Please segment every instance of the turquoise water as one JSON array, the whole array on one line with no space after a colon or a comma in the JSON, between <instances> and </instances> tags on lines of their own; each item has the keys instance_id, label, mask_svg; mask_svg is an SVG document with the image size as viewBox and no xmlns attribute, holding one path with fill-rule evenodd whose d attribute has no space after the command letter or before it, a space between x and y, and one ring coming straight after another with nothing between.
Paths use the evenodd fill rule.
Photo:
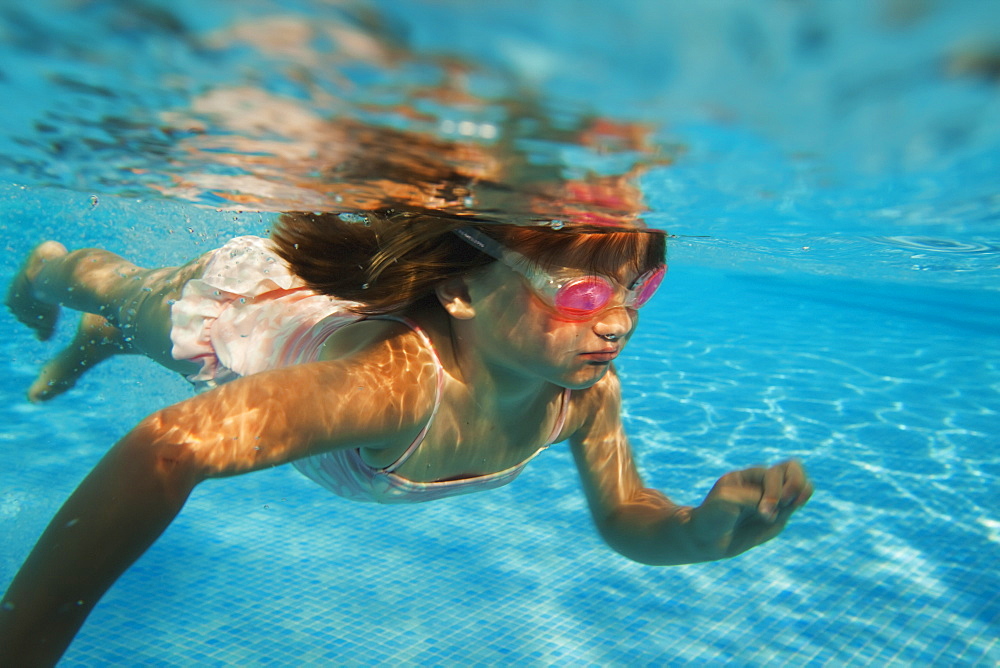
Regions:
<instances>
[{"instance_id":1,"label":"turquoise water","mask_svg":"<svg viewBox=\"0 0 1000 668\"><path fill-rule=\"evenodd\" d=\"M740 665L995 665L999 660L1000 442L1000 238L997 234L999 148L996 9L981 2L899 2L706 4L634 2L609 10L597 3L499 1L485 8L442 2L380 4L386 32L413 45L402 66L335 64L352 82L320 81L354 103L412 84L434 66L412 55L446 50L493 68L474 85L489 92L511 75L532 79L552 113L578 114L585 105L607 115L655 124L655 143L674 161L641 177L651 222L673 232L670 275L621 360L627 426L647 482L683 503L698 503L718 476L734 468L795 456L806 462L818 492L779 539L731 561L665 569L635 565L607 550L593 531L566 447L554 446L506 489L413 507L372 507L336 499L287 468L202 485L169 531L105 597L66 656L64 665L666 665L730 661ZM342 21L342 11L311 3L132 4L56 2L6 5L0 13L0 88L23 103L5 106L0 191L5 283L22 255L41 238L104 246L148 264L175 262L213 247L233 234L266 231L273 214L238 210L230 195L259 192L281 175L211 187L206 179L171 189L187 171L246 177L249 171L183 152L184 136L166 131L162 115L217 87L248 83L322 109L334 104L300 86L333 65L317 42L303 53L264 56L250 47L207 49L206 37L246 16ZM38 407L21 398L39 363L70 334L65 325L56 344L40 344L3 312L3 365L0 491L0 580L8 581L57 507L109 445L149 411L190 395L185 383L142 359L117 359L89 373L74 392ZM595 159L557 145L567 165Z\"/></svg>"}]
</instances>

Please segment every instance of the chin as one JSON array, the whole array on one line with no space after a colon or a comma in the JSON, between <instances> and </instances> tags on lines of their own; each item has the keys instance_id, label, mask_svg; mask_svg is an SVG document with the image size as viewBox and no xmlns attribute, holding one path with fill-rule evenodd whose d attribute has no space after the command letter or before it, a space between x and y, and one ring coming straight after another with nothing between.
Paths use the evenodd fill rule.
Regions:
<instances>
[{"instance_id":1,"label":"chin","mask_svg":"<svg viewBox=\"0 0 1000 668\"><path fill-rule=\"evenodd\" d=\"M605 377L612 366L608 364L606 365L590 365L565 378L557 384L571 390L583 390L592 387Z\"/></svg>"}]
</instances>

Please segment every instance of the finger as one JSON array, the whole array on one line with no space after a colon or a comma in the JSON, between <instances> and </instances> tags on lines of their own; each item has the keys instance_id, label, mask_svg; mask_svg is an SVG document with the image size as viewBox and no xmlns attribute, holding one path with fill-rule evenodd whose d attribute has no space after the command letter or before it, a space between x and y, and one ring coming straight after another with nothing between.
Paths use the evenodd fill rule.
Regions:
<instances>
[{"instance_id":1,"label":"finger","mask_svg":"<svg viewBox=\"0 0 1000 668\"><path fill-rule=\"evenodd\" d=\"M787 507L776 511L774 519L766 523L766 528L762 528L759 536L762 542L772 539L783 531L796 509L791 507Z\"/></svg>"},{"instance_id":2,"label":"finger","mask_svg":"<svg viewBox=\"0 0 1000 668\"><path fill-rule=\"evenodd\" d=\"M804 471L798 462L791 460L782 464L785 470L783 487L781 501L782 505L786 505L792 502L796 499L806 482Z\"/></svg>"},{"instance_id":3,"label":"finger","mask_svg":"<svg viewBox=\"0 0 1000 668\"><path fill-rule=\"evenodd\" d=\"M775 520L778 505L783 493L784 475L782 464L771 468L759 467L753 467L729 474L737 480L742 487L753 491L751 496L756 496L756 502L753 506L753 510L767 521Z\"/></svg>"},{"instance_id":4,"label":"finger","mask_svg":"<svg viewBox=\"0 0 1000 668\"><path fill-rule=\"evenodd\" d=\"M814 487L808 480L804 487L794 502L793 505L796 509L806 503L811 497L814 491Z\"/></svg>"},{"instance_id":5,"label":"finger","mask_svg":"<svg viewBox=\"0 0 1000 668\"><path fill-rule=\"evenodd\" d=\"M715 508L717 512L723 512L731 516L734 522L748 515L756 515L761 499L761 488L759 484L746 484L738 480L738 474L743 472L738 472L724 485L718 485L709 496L704 504Z\"/></svg>"},{"instance_id":6,"label":"finger","mask_svg":"<svg viewBox=\"0 0 1000 668\"><path fill-rule=\"evenodd\" d=\"M758 487L762 487L768 469L762 466L758 466L732 472L723 477L723 480L745 486Z\"/></svg>"},{"instance_id":7,"label":"finger","mask_svg":"<svg viewBox=\"0 0 1000 668\"><path fill-rule=\"evenodd\" d=\"M783 490L785 479L785 471L783 466L779 465L766 470L762 482L761 498L758 507L758 511L763 518L772 522L776 519L778 504L783 495Z\"/></svg>"},{"instance_id":8,"label":"finger","mask_svg":"<svg viewBox=\"0 0 1000 668\"><path fill-rule=\"evenodd\" d=\"M802 466L798 461L791 460L782 464L785 471L781 500L781 506L790 505L799 506L806 502L812 493L813 488Z\"/></svg>"}]
</instances>

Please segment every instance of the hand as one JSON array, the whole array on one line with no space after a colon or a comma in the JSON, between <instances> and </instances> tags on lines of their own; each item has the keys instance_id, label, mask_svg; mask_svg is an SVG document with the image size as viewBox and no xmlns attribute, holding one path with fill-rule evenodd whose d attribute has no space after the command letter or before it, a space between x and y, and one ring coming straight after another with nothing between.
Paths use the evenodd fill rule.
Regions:
<instances>
[{"instance_id":1,"label":"hand","mask_svg":"<svg viewBox=\"0 0 1000 668\"><path fill-rule=\"evenodd\" d=\"M720 478L701 505L692 511L690 524L695 541L704 547L714 559L732 557L773 538L780 533L792 514L810 498L813 488L799 462L790 460L769 468L757 467L729 473Z\"/></svg>"}]
</instances>

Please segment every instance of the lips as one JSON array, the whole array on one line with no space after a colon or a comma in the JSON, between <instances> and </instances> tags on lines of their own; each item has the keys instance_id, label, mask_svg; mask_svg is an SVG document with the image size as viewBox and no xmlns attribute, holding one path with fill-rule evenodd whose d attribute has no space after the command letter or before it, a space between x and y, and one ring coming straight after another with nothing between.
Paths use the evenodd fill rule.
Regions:
<instances>
[{"instance_id":1,"label":"lips","mask_svg":"<svg viewBox=\"0 0 1000 668\"><path fill-rule=\"evenodd\" d=\"M609 362L614 360L618 356L619 352L616 348L604 351L599 351L586 353L582 353L581 356L589 361L598 362Z\"/></svg>"}]
</instances>

